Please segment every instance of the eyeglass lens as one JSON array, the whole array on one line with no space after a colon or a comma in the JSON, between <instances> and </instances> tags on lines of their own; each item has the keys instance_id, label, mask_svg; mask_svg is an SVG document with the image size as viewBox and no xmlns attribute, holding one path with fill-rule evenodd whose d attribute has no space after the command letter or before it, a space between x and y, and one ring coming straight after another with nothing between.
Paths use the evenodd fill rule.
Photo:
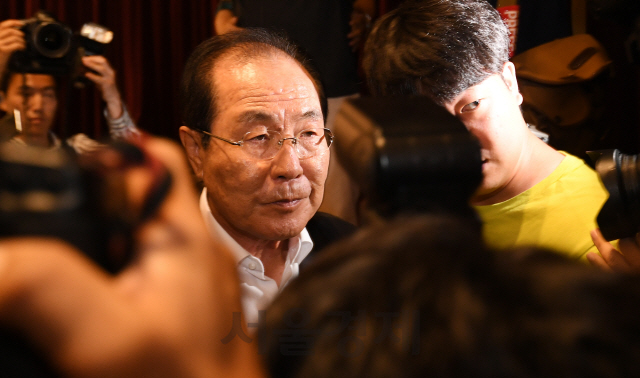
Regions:
<instances>
[{"instance_id":1,"label":"eyeglass lens","mask_svg":"<svg viewBox=\"0 0 640 378\"><path fill-rule=\"evenodd\" d=\"M331 142L331 138L330 131L322 128L302 130L296 137L283 137L280 132L266 130L252 131L246 134L242 140L244 149L251 155L258 158L267 159L274 157L287 140L291 142L299 158L306 158L311 157L328 149Z\"/></svg>"}]
</instances>

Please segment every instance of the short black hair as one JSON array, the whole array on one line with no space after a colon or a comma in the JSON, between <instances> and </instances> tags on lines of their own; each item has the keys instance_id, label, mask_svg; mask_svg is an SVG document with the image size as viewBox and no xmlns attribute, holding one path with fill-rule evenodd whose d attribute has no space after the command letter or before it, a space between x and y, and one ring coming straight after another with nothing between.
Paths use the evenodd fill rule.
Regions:
<instances>
[{"instance_id":1,"label":"short black hair","mask_svg":"<svg viewBox=\"0 0 640 378\"><path fill-rule=\"evenodd\" d=\"M365 45L363 60L363 67L372 95L426 95L441 106L468 88L479 83L491 75L501 72L503 66L508 60L509 37L508 30L496 9L484 0L407 0L394 10L386 14L377 21Z\"/></svg>"},{"instance_id":2,"label":"short black hair","mask_svg":"<svg viewBox=\"0 0 640 378\"><path fill-rule=\"evenodd\" d=\"M25 75L29 74L36 75L48 75L52 77L54 81L56 88L58 87L60 79L55 75L51 75L44 73L38 73L20 72L12 70L8 68L0 75L0 90L6 94L8 90L11 81L15 75Z\"/></svg>"},{"instance_id":3,"label":"short black hair","mask_svg":"<svg viewBox=\"0 0 640 378\"><path fill-rule=\"evenodd\" d=\"M5 69L2 73L0 77L0 91L6 93L8 89L9 83L14 73L14 72L11 71L7 69Z\"/></svg>"},{"instance_id":4,"label":"short black hair","mask_svg":"<svg viewBox=\"0 0 640 378\"><path fill-rule=\"evenodd\" d=\"M180 89L180 99L183 117L183 124L190 128L209 132L211 126L217 115L216 87L214 88L211 72L217 61L227 54L233 52L246 59L269 55L275 52L282 52L296 61L309 75L316 89L320 102L323 117L326 122L327 108L327 101L319 74L306 54L301 48L281 34L261 28L243 28L243 29L215 36L206 40L197 46L190 56L185 66ZM205 135L202 142L206 144L208 140Z\"/></svg>"}]
</instances>

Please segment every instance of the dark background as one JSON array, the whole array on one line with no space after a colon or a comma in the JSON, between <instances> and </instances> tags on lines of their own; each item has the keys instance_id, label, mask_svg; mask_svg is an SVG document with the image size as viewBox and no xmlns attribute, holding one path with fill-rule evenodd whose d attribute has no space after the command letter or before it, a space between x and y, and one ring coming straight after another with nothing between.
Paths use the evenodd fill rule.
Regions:
<instances>
[{"instance_id":1,"label":"dark background","mask_svg":"<svg viewBox=\"0 0 640 378\"><path fill-rule=\"evenodd\" d=\"M38 9L44 9L77 32L85 22L94 22L105 26L114 31L114 40L108 47L106 55L117 73L118 86L132 116L141 129L178 140L177 130L181 123L177 94L179 82L184 63L190 53L197 44L214 34L213 21L218 0L1 0L0 20L31 17ZM611 124L609 132L598 148L619 148L628 153L638 153L640 116L640 100L638 94L640 86L640 64L629 62L625 49L625 41L635 28L634 18L621 19L620 12L607 12L601 10L590 15L587 31L604 45L614 62L615 77L610 92L606 122ZM57 124L54 129L62 136L83 132L94 138L105 136L107 129L102 114L102 103L97 91L90 87L81 90L62 84ZM557 1L521 0L522 11L531 8L521 30L522 44L527 40L533 45L545 42L549 37L549 20L555 18L556 27L562 23L562 7L556 4L552 9L546 5ZM383 14L397 6L402 0L378 0L378 13ZM629 9L624 0L614 0L621 4L617 9ZM558 3L570 4L568 0L562 0ZM600 0L590 0L596 4ZM526 4L535 3L535 7Z\"/></svg>"}]
</instances>

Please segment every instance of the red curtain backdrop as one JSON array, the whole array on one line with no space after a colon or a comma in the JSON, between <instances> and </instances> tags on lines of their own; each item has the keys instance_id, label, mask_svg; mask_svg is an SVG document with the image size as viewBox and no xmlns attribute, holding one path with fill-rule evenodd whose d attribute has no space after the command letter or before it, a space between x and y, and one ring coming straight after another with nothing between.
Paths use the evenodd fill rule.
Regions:
<instances>
[{"instance_id":1,"label":"red curtain backdrop","mask_svg":"<svg viewBox=\"0 0 640 378\"><path fill-rule=\"evenodd\" d=\"M114 32L114 37L105 54L116 71L118 86L132 116L140 128L156 134L169 137L177 140L177 130L181 123L178 100L178 87L184 63L189 54L198 43L213 35L213 17L218 0L3 0L0 9L0 20L30 18L37 10L44 9L77 33L85 22L93 22L106 26ZM92 137L99 138L106 136L107 130L102 114L103 103L95 88L76 89L62 81L56 130L60 133L70 135L81 131Z\"/></svg>"},{"instance_id":2,"label":"red curtain backdrop","mask_svg":"<svg viewBox=\"0 0 640 378\"><path fill-rule=\"evenodd\" d=\"M183 66L188 56L198 43L214 34L213 21L218 0L1 0L0 20L13 19L23 19L31 17L40 9L45 10L76 32L87 22L93 22L107 27L114 32L114 39L109 45L105 54L116 71L118 86L130 113L141 129L178 140L177 130L181 123L178 96L178 88ZM81 131L97 139L107 136L107 127L102 114L103 104L97 91L92 86L82 89L75 88L62 81L58 114L55 130L64 137ZM402 0L378 0L379 14L383 14L397 6Z\"/></svg>"}]
</instances>

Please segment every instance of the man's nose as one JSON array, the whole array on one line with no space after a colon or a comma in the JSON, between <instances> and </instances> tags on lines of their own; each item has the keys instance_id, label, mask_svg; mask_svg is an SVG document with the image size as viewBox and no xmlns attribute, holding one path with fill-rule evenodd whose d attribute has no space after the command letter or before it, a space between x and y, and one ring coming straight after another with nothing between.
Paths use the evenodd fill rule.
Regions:
<instances>
[{"instance_id":1,"label":"man's nose","mask_svg":"<svg viewBox=\"0 0 640 378\"><path fill-rule=\"evenodd\" d=\"M297 147L296 145L297 141L294 137L283 138L280 149L272 161L272 177L279 177L287 179L293 179L302 175L303 171L297 151Z\"/></svg>"},{"instance_id":2,"label":"man's nose","mask_svg":"<svg viewBox=\"0 0 640 378\"><path fill-rule=\"evenodd\" d=\"M34 111L38 111L42 110L43 106L44 99L41 93L36 93L32 95L27 99L27 109L30 110Z\"/></svg>"}]
</instances>

